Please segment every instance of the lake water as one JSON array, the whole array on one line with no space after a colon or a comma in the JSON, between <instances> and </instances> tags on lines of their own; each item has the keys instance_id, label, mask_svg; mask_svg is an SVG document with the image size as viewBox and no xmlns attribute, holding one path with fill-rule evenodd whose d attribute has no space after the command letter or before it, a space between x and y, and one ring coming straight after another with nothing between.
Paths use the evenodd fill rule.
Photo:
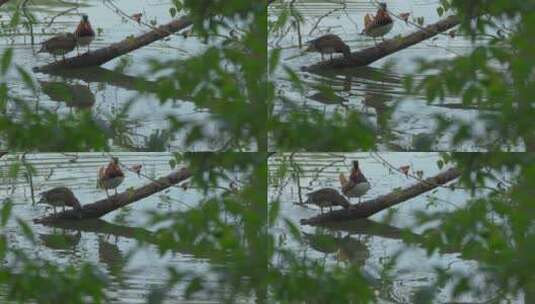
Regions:
<instances>
[{"instance_id":1,"label":"lake water","mask_svg":"<svg viewBox=\"0 0 535 304\"><path fill-rule=\"evenodd\" d=\"M31 256L35 255L62 265L75 265L85 262L93 263L103 272L109 276L110 282L106 292L112 303L146 303L149 292L154 288L163 286L167 278L167 266L205 278L210 292L199 292L190 301L185 301L181 298L188 281L181 282L171 293L167 303L220 303L221 295L227 292L218 288L217 276L210 271L210 267L226 267L212 262L209 255L197 256L188 248L178 248L173 252L161 256L156 246L150 243L150 237L146 246L139 246L135 236L139 234L149 234L156 228L147 223L149 217L147 212L157 210L161 212L184 211L196 206L206 195L194 188L183 189L179 186L173 187L110 213L97 220L66 224L60 227L50 227L32 223L32 220L52 211L41 205L32 206L31 187L21 172L17 179L8 179L7 175L13 155L0 158L0 171L2 178L0 185L0 198L10 197L14 204L13 215L25 220L33 230L37 240L33 246L23 235L18 225L12 221L7 226L5 233L12 247L22 249ZM25 159L37 170L33 177L33 190L38 201L38 193L57 186L67 186L75 193L82 205L91 203L106 197L105 192L96 188L97 169L109 161L109 155L98 153L64 154L28 154ZM126 174L125 181L118 188L119 192L149 183L152 179L169 174L171 169L168 161L174 157L166 153L114 153L125 167L141 164L143 177L124 170ZM218 194L221 190L212 190L207 195ZM64 242L57 242L57 235L64 237ZM126 258L132 253L132 257Z\"/></svg>"},{"instance_id":2,"label":"lake water","mask_svg":"<svg viewBox=\"0 0 535 304\"><path fill-rule=\"evenodd\" d=\"M344 114L350 111L358 111L366 123L374 127L378 144L376 151L421 151L422 143L430 142L432 151L475 151L484 150L496 139L488 138L483 142L464 142L457 146L453 145L452 130L448 130L435 137L430 133L436 125L434 117L439 114L450 120L470 122L476 134L484 134L483 124L478 118L480 110L463 105L460 98L447 95L441 104L428 104L424 95L406 95L402 81L405 75L413 75L417 81L424 75L415 74L415 58L436 59L446 59L465 54L474 47L471 42L461 36L451 37L445 33L393 54L362 68L323 71L315 73L299 72L301 68L321 61L320 53L303 53L304 47L300 49L297 29L286 29L281 32L269 32L268 49L282 48L282 66L287 66L298 72L305 85L305 97L295 88L281 67L275 73L273 78L279 94L285 101L276 102L275 111L283 117L296 108L300 111L318 111L327 115L336 112ZM305 18L300 30L303 43L328 33L337 34L349 45L352 51L374 46L374 39L358 35L363 30L363 18L368 13L374 14L377 8L374 1L356 0L343 1L345 6L336 1L331 2L306 0L295 2L295 9ZM409 20L423 16L425 26L441 19L436 11L439 1L425 0L392 0L387 2L389 11L397 15L401 13L411 13ZM398 35L405 35L416 30L415 26L408 24L395 18L394 28L385 38L392 38ZM282 10L275 5L271 5L268 14L270 20L275 21ZM317 89L320 85L328 86L334 90L335 96L326 96ZM479 38L474 45L485 42L485 38Z\"/></svg>"},{"instance_id":3,"label":"lake water","mask_svg":"<svg viewBox=\"0 0 535 304\"><path fill-rule=\"evenodd\" d=\"M75 113L81 109L89 109L95 119L107 132L112 141L112 145L118 149L132 151L211 151L223 149L229 140L227 135L216 136L220 133L220 123L214 119L208 109L198 107L186 98L180 98L161 104L158 97L149 90L157 88L154 79L145 78L150 68L147 60L157 58L158 60L185 59L201 53L208 46L195 37L185 38L181 35L177 34L166 40L156 42L128 54L119 57L95 69L79 71L70 71L56 75L37 73L30 73L38 85L38 91L34 94L18 77L14 68L6 81L11 94L23 100L37 110L42 109L50 109L62 114ZM135 1L124 0L114 1L87 0L71 2L55 1L39 1L29 5L29 9L39 22L33 26L33 43L30 30L20 25L16 33L8 31L1 33L0 46L1 53L8 47L14 48L14 62L29 71L33 68L53 61L51 54L36 54L40 47L39 43L59 32L73 32L80 19L80 14L86 13L98 36L91 45L92 50L120 41L131 35L136 36L151 29L124 17L137 13L143 13L142 21L146 23L153 21L158 25L164 24L172 20L169 11L173 1L158 0L152 1L145 0ZM170 128L169 116L201 124L205 131L216 138L190 144L185 143L186 128L181 130L172 136L166 136L165 130ZM65 83L74 96L74 100L68 104L57 94L51 94L49 88L56 83ZM11 3L2 6L1 22L9 24ZM150 92L141 94L136 88L135 81L142 81ZM9 106L8 113L15 116L19 114L19 110L13 106ZM124 115L122 111L132 100L133 102ZM75 50L67 56L77 55Z\"/></svg>"},{"instance_id":4,"label":"lake water","mask_svg":"<svg viewBox=\"0 0 535 304\"><path fill-rule=\"evenodd\" d=\"M280 154L270 159L269 166L270 177L269 194L270 201L279 200L281 204L280 215L298 224L303 236L304 242L300 243L290 237L282 218L273 231L277 240L284 240L282 246L302 256L321 261L328 265L357 265L364 272L379 296L381 303L415 303L414 296L418 290L435 282L434 266L446 267L450 272L472 273L474 278L480 278L477 261L461 259L459 252L442 252L427 256L426 251L421 244L409 245L404 243L402 233L414 236L416 240L425 227L418 225L414 216L415 211L433 212L440 211L452 211L465 205L470 196L468 191L460 189L452 190L448 187L440 187L374 215L367 219L350 221L316 227L299 225L299 220L312 217L320 213L319 207L309 205L299 206L299 187L302 199L306 201L306 193L325 187L339 189L338 174L343 173L347 174L353 160L359 160L359 166L371 184L371 188L361 200L371 199L390 192L397 188L404 188L417 182L416 178L408 177L396 170L402 166L410 166L409 175L417 176L419 170L425 179L440 172L437 162L440 158L439 153L298 153L293 156L294 162L301 170L298 186L296 181L288 178L283 180L275 178L282 163L287 163L291 154ZM396 253L401 253L398 262L389 277L383 277L381 271ZM452 284L448 284L440 290L438 299L441 304L454 301L449 296ZM456 303L475 302L485 302L484 298L466 297L455 299ZM390 222L384 224L386 217L392 215ZM352 204L358 203L358 199L352 198ZM289 173L297 172L289 166Z\"/></svg>"}]
</instances>

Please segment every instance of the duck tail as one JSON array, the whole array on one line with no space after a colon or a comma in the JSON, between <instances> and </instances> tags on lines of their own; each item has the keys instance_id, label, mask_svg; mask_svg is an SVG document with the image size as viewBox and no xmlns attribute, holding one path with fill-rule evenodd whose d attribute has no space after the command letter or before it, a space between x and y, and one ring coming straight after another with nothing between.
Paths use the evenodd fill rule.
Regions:
<instances>
[{"instance_id":1,"label":"duck tail","mask_svg":"<svg viewBox=\"0 0 535 304\"><path fill-rule=\"evenodd\" d=\"M364 28L366 28L372 23L373 19L373 18L369 13L365 15L364 20Z\"/></svg>"},{"instance_id":2,"label":"duck tail","mask_svg":"<svg viewBox=\"0 0 535 304\"><path fill-rule=\"evenodd\" d=\"M339 178L340 183L342 188L343 188L348 184L348 180L347 179L343 173L340 173Z\"/></svg>"},{"instance_id":3,"label":"duck tail","mask_svg":"<svg viewBox=\"0 0 535 304\"><path fill-rule=\"evenodd\" d=\"M101 166L97 174L97 180L96 187L97 189L101 189L103 188L100 182L102 177L104 176L105 172L105 167L103 166Z\"/></svg>"}]
</instances>

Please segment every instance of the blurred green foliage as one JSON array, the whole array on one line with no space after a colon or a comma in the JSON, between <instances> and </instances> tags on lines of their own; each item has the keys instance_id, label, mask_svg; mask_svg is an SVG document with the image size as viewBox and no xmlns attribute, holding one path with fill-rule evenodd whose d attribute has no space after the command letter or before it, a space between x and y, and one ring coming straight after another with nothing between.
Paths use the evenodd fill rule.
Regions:
<instances>
[{"instance_id":1,"label":"blurred green foliage","mask_svg":"<svg viewBox=\"0 0 535 304\"><path fill-rule=\"evenodd\" d=\"M535 123L533 119L534 113L535 79L532 74L535 67L535 48L533 48L533 34L535 27L533 20L533 1L453 1L441 1L441 11L456 14L461 18L461 25L457 32L466 35L472 39L474 47L468 54L442 60L432 60L420 59L418 73L428 75L421 81L416 81L409 75L405 81L407 90L412 93L421 92L425 94L429 103L441 102L445 96L458 96L466 106L476 106L481 109L477 117L484 123L484 131L475 131L472 122L465 122L451 118L446 113L437 116L438 125L434 134L449 132L453 134L454 141L450 150L456 150L457 146L467 141L480 142L485 140L490 143L487 150L520 150L535 151ZM485 43L475 40L479 37L486 37Z\"/></svg>"},{"instance_id":2,"label":"blurred green foliage","mask_svg":"<svg viewBox=\"0 0 535 304\"><path fill-rule=\"evenodd\" d=\"M444 161L463 169L463 174L460 179L459 187L465 187L472 191L472 198L462 207L457 208L454 212L417 212L418 224L423 226L430 224L424 233L424 243L429 255L442 250L453 250L460 253L460 258L477 261L477 268L468 273L450 271L447 267L437 267L435 271L439 279L434 285L428 286L427 291L430 296L429 303L433 300L432 295L438 292L446 282L456 282L450 294L453 298L468 295L478 298L492 299L494 303L510 301L522 293L526 304L535 300L532 290L535 277L535 259L532 254L534 247L535 233L533 226L535 215L535 207L533 201L535 178L535 153L455 153L444 155Z\"/></svg>"},{"instance_id":3,"label":"blurred green foliage","mask_svg":"<svg viewBox=\"0 0 535 304\"><path fill-rule=\"evenodd\" d=\"M177 155L169 162L172 169L185 162L193 174L192 184L205 190L206 197L200 205L186 211L151 214L151 224L158 227L152 240L162 254L184 247L194 255L208 260L218 286L209 285L205 278L169 266L167 284L153 289L146 302L163 303L170 289L184 281L189 282L183 297L192 298L197 293L223 287L228 291L219 296L222 302L232 303L244 298L260 303L358 303L376 301L375 284L358 265L330 266L283 247L285 237L304 243L305 237L293 220L280 213L280 204L287 203L276 199L267 205L267 188L268 182L267 153L186 153ZM240 24L239 48L234 44L209 47L205 53L184 61L151 61L152 72L169 76L158 78L158 96L164 103L176 96L190 96L196 104L210 109L223 125L221 132L227 132L237 139L229 146L242 148L252 144L259 150L267 150L267 127L271 131L270 145L279 149L369 149L375 146L373 131L356 115L325 117L316 113L298 113L287 116L273 114L274 100L278 98L273 83L266 78L280 65L278 51L274 49L267 64L265 55L267 21L264 2L248 1L175 1L169 14L189 13L194 22L194 31L206 40L221 30ZM533 256L535 207L533 203L535 176L535 155L508 153L445 153L439 166L455 164L463 173L461 185L473 191L473 198L452 213L418 213L419 224L439 223L425 231L422 239L430 255L443 249L454 249L463 258L477 261L477 271L489 279L477 282L473 273L458 273L436 267L437 279L414 296L416 303L434 303L436 295L447 282L456 281L451 296L472 295L494 295L493 302L506 301L523 291L527 303L535 301L533 290L535 260ZM440 70L419 83L408 77L405 83L407 90L425 92L430 103L448 94L459 95L465 104L477 104L496 111L481 111L480 116L487 122L488 135L498 138L493 148L522 145L531 148L533 133L533 57L534 7L531 1L443 1L439 10L441 15L452 10L463 19L461 30L472 36L493 35L488 45L480 45L469 54L446 60L420 63L420 72ZM11 244L4 227L12 219L30 244L36 242L32 227L12 213L13 202L8 198L2 200L0 223L0 286L6 291L7 300L18 302L58 303L67 299L68 303L106 302L105 289L107 278L93 265L60 266L43 258L37 258ZM109 150L106 136L87 113L62 118L50 111L35 113L10 92L3 81L0 85L0 123L2 144L12 150ZM470 126L439 117L440 127L436 132L447 130L455 133L456 144L483 136L472 132ZM282 10L282 15L268 30L276 31L299 23L297 12ZM210 195L208 189L230 182L233 175L239 175L240 185L222 195ZM290 161L283 163L269 179L281 184L290 173ZM202 125L193 125L189 137L190 144L213 135L203 133ZM12 50L2 55L0 71L5 74L12 65ZM32 175L32 168L16 162L9 171L7 178L14 178L21 169ZM151 145L162 147L160 137L169 137L169 130L154 133ZM288 69L287 74L297 88L302 87L298 74ZM20 107L22 116L14 117L7 115L8 105ZM15 66L28 87L35 87L23 68ZM174 126L171 133L191 123L171 117ZM275 234L273 227L281 221L289 235ZM316 246L332 247L328 239ZM140 246L146 245L147 239L139 236ZM509 180L500 180L503 174L510 176ZM405 241L414 241L408 233ZM482 196L478 189L486 189Z\"/></svg>"}]
</instances>

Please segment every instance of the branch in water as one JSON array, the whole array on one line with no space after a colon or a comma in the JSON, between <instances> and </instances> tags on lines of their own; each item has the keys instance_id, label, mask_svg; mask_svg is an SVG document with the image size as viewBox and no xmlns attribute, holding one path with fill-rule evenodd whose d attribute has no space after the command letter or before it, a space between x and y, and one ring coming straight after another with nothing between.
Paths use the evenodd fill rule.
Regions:
<instances>
[{"instance_id":1,"label":"branch in water","mask_svg":"<svg viewBox=\"0 0 535 304\"><path fill-rule=\"evenodd\" d=\"M401 203L445 184L459 177L462 173L456 168L452 168L426 179L413 185L401 190L395 190L385 195L361 203L342 210L337 210L319 215L308 219L302 219L300 222L305 225L314 225L332 222L352 220L366 218L388 208Z\"/></svg>"},{"instance_id":2,"label":"branch in water","mask_svg":"<svg viewBox=\"0 0 535 304\"><path fill-rule=\"evenodd\" d=\"M440 33L448 30L456 26L460 23L459 19L455 16L450 16L437 22L429 25L406 36L389 39L372 47L367 48L359 51L353 52L349 58L342 57L320 62L306 67L302 67L302 70L311 72L324 70L325 69L350 68L364 66L374 62L398 51L402 50L425 40L433 37Z\"/></svg>"},{"instance_id":3,"label":"branch in water","mask_svg":"<svg viewBox=\"0 0 535 304\"><path fill-rule=\"evenodd\" d=\"M126 54L170 35L191 25L192 23L189 17L185 16L181 18L161 26L156 29L140 35L136 37L128 37L117 43L74 57L68 58L39 67L32 69L36 72L43 72L60 69L84 68L89 67L99 66L120 56Z\"/></svg>"},{"instance_id":4,"label":"branch in water","mask_svg":"<svg viewBox=\"0 0 535 304\"><path fill-rule=\"evenodd\" d=\"M162 191L187 179L192 175L187 168L183 168L178 171L173 172L170 174L157 180L133 190L131 189L110 197L88 204L82 206L82 210L80 214L74 210L69 210L46 216L40 218L34 219L34 223L48 223L65 220L79 220L84 219L99 218L111 212L140 200L158 192Z\"/></svg>"}]
</instances>

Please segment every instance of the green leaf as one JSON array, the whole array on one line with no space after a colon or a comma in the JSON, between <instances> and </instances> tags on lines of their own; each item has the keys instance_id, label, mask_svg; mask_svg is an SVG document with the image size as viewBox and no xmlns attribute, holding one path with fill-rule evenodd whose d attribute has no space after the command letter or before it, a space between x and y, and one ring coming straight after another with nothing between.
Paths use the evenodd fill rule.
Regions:
<instances>
[{"instance_id":1,"label":"green leaf","mask_svg":"<svg viewBox=\"0 0 535 304\"><path fill-rule=\"evenodd\" d=\"M279 214L280 208L280 203L279 201L275 201L271 203L271 207L268 218L269 220L269 225L272 226L275 222Z\"/></svg>"},{"instance_id":2,"label":"green leaf","mask_svg":"<svg viewBox=\"0 0 535 304\"><path fill-rule=\"evenodd\" d=\"M202 280L200 278L196 277L189 283L185 291L185 298L188 299L195 293L199 291L203 288Z\"/></svg>"},{"instance_id":3,"label":"green leaf","mask_svg":"<svg viewBox=\"0 0 535 304\"><path fill-rule=\"evenodd\" d=\"M0 259L4 259L6 254L7 248L7 240L5 235L1 234L0 235Z\"/></svg>"},{"instance_id":4,"label":"green leaf","mask_svg":"<svg viewBox=\"0 0 535 304\"><path fill-rule=\"evenodd\" d=\"M21 228L24 235L27 239L33 242L35 242L35 237L33 232L28 224L23 220L19 218L17 218L17 222L20 227Z\"/></svg>"},{"instance_id":5,"label":"green leaf","mask_svg":"<svg viewBox=\"0 0 535 304\"><path fill-rule=\"evenodd\" d=\"M169 10L169 12L171 16L171 17L175 17L177 13L177 9L175 7L171 7Z\"/></svg>"},{"instance_id":6,"label":"green leaf","mask_svg":"<svg viewBox=\"0 0 535 304\"><path fill-rule=\"evenodd\" d=\"M3 202L3 204L1 212L1 221L0 223L2 227L5 227L11 214L11 212L13 205L10 199L5 199Z\"/></svg>"},{"instance_id":7,"label":"green leaf","mask_svg":"<svg viewBox=\"0 0 535 304\"><path fill-rule=\"evenodd\" d=\"M12 59L13 55L13 49L11 48L7 48L2 57L1 65L1 69L2 75L5 75L11 64Z\"/></svg>"},{"instance_id":8,"label":"green leaf","mask_svg":"<svg viewBox=\"0 0 535 304\"><path fill-rule=\"evenodd\" d=\"M423 17L418 17L416 20L416 21L418 24L418 25L422 26L424 23L424 17L422 16Z\"/></svg>"},{"instance_id":9,"label":"green leaf","mask_svg":"<svg viewBox=\"0 0 535 304\"><path fill-rule=\"evenodd\" d=\"M280 57L281 53L281 49L279 48L278 48L271 51L269 61L269 65L268 67L271 74L273 73L276 67L279 62Z\"/></svg>"},{"instance_id":10,"label":"green leaf","mask_svg":"<svg viewBox=\"0 0 535 304\"><path fill-rule=\"evenodd\" d=\"M33 79L28 72L24 70L21 66L17 65L16 68L24 83L30 88L35 91L35 84L33 80Z\"/></svg>"},{"instance_id":11,"label":"green leaf","mask_svg":"<svg viewBox=\"0 0 535 304\"><path fill-rule=\"evenodd\" d=\"M21 15L20 10L21 9L17 9L11 19L9 25L11 27L15 27L19 24Z\"/></svg>"},{"instance_id":12,"label":"green leaf","mask_svg":"<svg viewBox=\"0 0 535 304\"><path fill-rule=\"evenodd\" d=\"M284 221L291 235L297 240L302 241L301 232L299 229L294 223L287 219L284 219Z\"/></svg>"},{"instance_id":13,"label":"green leaf","mask_svg":"<svg viewBox=\"0 0 535 304\"><path fill-rule=\"evenodd\" d=\"M181 1L177 0L173 0L173 3L176 8L177 11L181 11L183 9L183 5Z\"/></svg>"},{"instance_id":14,"label":"green leaf","mask_svg":"<svg viewBox=\"0 0 535 304\"><path fill-rule=\"evenodd\" d=\"M16 162L9 167L8 176L9 177L13 179L15 179L17 177L20 170L21 164L18 162Z\"/></svg>"}]
</instances>

